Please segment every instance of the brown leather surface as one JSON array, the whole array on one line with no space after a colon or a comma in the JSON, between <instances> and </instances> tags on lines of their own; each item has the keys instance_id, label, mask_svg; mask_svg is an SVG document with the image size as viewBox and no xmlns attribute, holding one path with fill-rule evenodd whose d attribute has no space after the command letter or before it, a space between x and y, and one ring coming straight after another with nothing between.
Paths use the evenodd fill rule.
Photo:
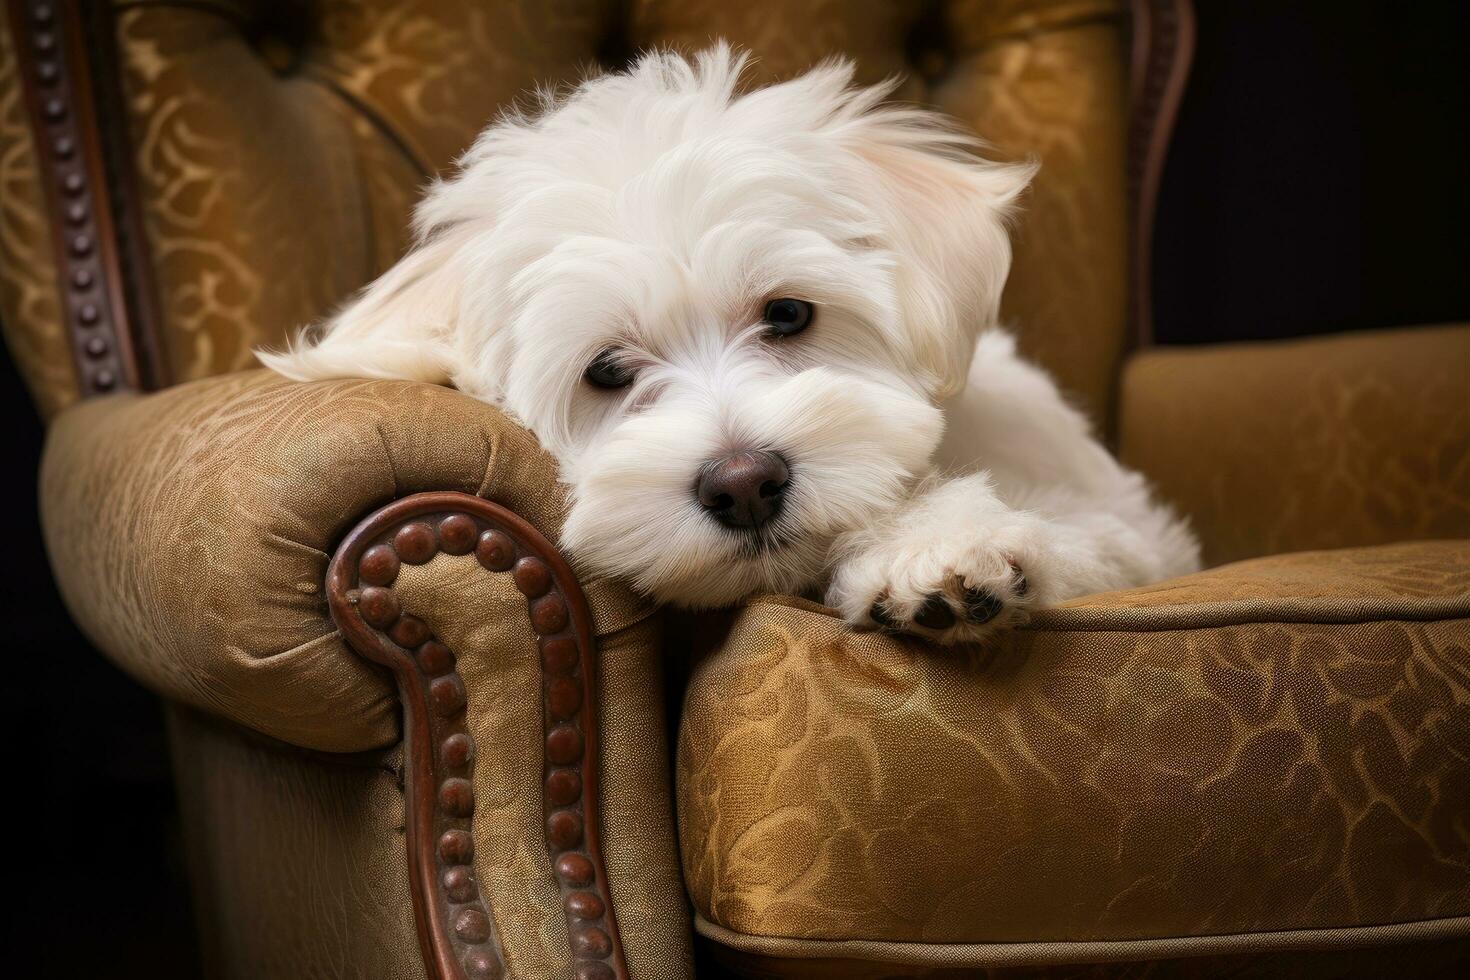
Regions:
<instances>
[{"instance_id":1,"label":"brown leather surface","mask_svg":"<svg viewBox=\"0 0 1470 980\"><path fill-rule=\"evenodd\" d=\"M406 215L427 175L443 170L491 117L535 84L574 81L591 64L615 65L630 49L672 44L691 50L722 36L757 52L752 82L788 77L831 55L853 56L866 83L898 72L910 76L900 95L948 110L993 142L1000 157L1037 156L1044 165L1017 228L1016 270L1002 312L1019 329L1024 346L1101 418L1107 405L1122 342L1125 311L1123 20L1120 0L952 0L936 5L884 0L729 4L721 0L566 3L415 0L386 7L341 0L294 8L245 0L190 4L120 3L119 40L147 230L157 266L167 359L173 380L196 378L250 366L252 346L277 343L296 327L320 316L391 263L405 245Z\"/></svg>"},{"instance_id":2,"label":"brown leather surface","mask_svg":"<svg viewBox=\"0 0 1470 980\"><path fill-rule=\"evenodd\" d=\"M38 163L17 66L9 18L0 9L0 322L6 345L42 416L48 418L78 398L78 385L67 335L62 322L62 304L58 288L55 254Z\"/></svg>"},{"instance_id":3,"label":"brown leather surface","mask_svg":"<svg viewBox=\"0 0 1470 980\"><path fill-rule=\"evenodd\" d=\"M42 521L54 570L71 613L99 648L145 684L164 695L297 745L349 752L388 745L397 738L396 702L383 676L346 649L328 619L323 591L324 570L337 541L362 515L396 497L425 489L458 490L499 500L555 540L564 502L553 464L526 433L489 406L445 388L407 383L342 381L301 386L258 370L190 384L147 396L120 396L77 405L57 419L50 432L41 474ZM647 612L623 586L604 581L584 582L599 631L614 633Z\"/></svg>"},{"instance_id":4,"label":"brown leather surface","mask_svg":"<svg viewBox=\"0 0 1470 980\"><path fill-rule=\"evenodd\" d=\"M506 575L487 575L474 556L440 554L424 566L403 565L393 586L406 612L418 616L459 656L458 668L468 695L467 723L475 745L486 747L476 754L474 836L477 874L495 920L511 974L522 978L553 978L572 975L567 929L558 886L544 845L542 779L543 728L537 641L525 614L525 598ZM599 727L602 739L602 838L610 886L630 973L635 977L672 979L691 976L689 917L675 851L657 624L646 619L599 638Z\"/></svg>"},{"instance_id":5,"label":"brown leather surface","mask_svg":"<svg viewBox=\"0 0 1470 980\"><path fill-rule=\"evenodd\" d=\"M947 653L876 634L854 634L822 607L778 597L753 600L735 619L725 644L694 668L679 736L677 798L683 866L696 911L714 925L791 950L822 939L923 944L1117 941L1417 922L1470 914L1470 767L1463 747L1470 741L1470 541L1320 553L1312 576L1299 556L1265 559L1135 594L1125 593L1044 614L988 649Z\"/></svg>"},{"instance_id":6,"label":"brown leather surface","mask_svg":"<svg viewBox=\"0 0 1470 980\"><path fill-rule=\"evenodd\" d=\"M169 711L170 737L195 910L207 976L221 980L299 980L306 977L417 978L425 976L415 931L404 852L401 761L396 750L338 757L296 750L177 707Z\"/></svg>"},{"instance_id":7,"label":"brown leather surface","mask_svg":"<svg viewBox=\"0 0 1470 980\"><path fill-rule=\"evenodd\" d=\"M1121 399L1121 452L1125 461L1146 473L1162 495L1188 516L1201 538L1207 564L1287 551L1377 544L1399 540L1470 536L1470 326L1460 325L1295 341L1145 351L1128 364Z\"/></svg>"}]
</instances>

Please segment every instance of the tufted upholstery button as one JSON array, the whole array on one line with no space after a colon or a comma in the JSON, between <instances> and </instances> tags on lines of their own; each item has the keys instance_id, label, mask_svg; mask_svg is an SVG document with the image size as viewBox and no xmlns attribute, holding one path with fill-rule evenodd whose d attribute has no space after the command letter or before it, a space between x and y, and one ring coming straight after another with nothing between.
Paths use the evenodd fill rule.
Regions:
<instances>
[{"instance_id":1,"label":"tufted upholstery button","mask_svg":"<svg viewBox=\"0 0 1470 980\"><path fill-rule=\"evenodd\" d=\"M582 694L581 685L565 676L552 679L547 685L545 698L547 706L554 717L560 719L570 718L580 709L582 702Z\"/></svg>"},{"instance_id":2,"label":"tufted upholstery button","mask_svg":"<svg viewBox=\"0 0 1470 980\"><path fill-rule=\"evenodd\" d=\"M557 874L566 882L575 887L584 887L591 884L596 876L592 863L582 854L577 852L569 852L558 858L555 867Z\"/></svg>"},{"instance_id":3,"label":"tufted upholstery button","mask_svg":"<svg viewBox=\"0 0 1470 980\"><path fill-rule=\"evenodd\" d=\"M583 755L584 741L581 733L575 726L563 724L555 727L546 737L546 758L551 762L558 765L569 765L575 763Z\"/></svg>"},{"instance_id":4,"label":"tufted upholstery button","mask_svg":"<svg viewBox=\"0 0 1470 980\"><path fill-rule=\"evenodd\" d=\"M546 797L552 804L567 806L577 801L580 797L582 788L579 774L573 769L560 769L551 773L546 780Z\"/></svg>"},{"instance_id":5,"label":"tufted upholstery button","mask_svg":"<svg viewBox=\"0 0 1470 980\"><path fill-rule=\"evenodd\" d=\"M469 516L462 514L452 514L442 519L439 524L438 534L441 547L449 554L458 555L466 554L476 547L476 524Z\"/></svg>"},{"instance_id":6,"label":"tufted upholstery button","mask_svg":"<svg viewBox=\"0 0 1470 980\"><path fill-rule=\"evenodd\" d=\"M605 910L604 902L594 892L575 892L568 896L565 903L567 908L576 916L583 919L596 919L601 917Z\"/></svg>"},{"instance_id":7,"label":"tufted upholstery button","mask_svg":"<svg viewBox=\"0 0 1470 980\"><path fill-rule=\"evenodd\" d=\"M573 932L572 941L574 949L581 955L601 958L610 955L612 948L611 939L607 932L595 926L588 926Z\"/></svg>"},{"instance_id":8,"label":"tufted upholstery button","mask_svg":"<svg viewBox=\"0 0 1470 980\"><path fill-rule=\"evenodd\" d=\"M547 836L553 847L559 850L566 850L581 844L583 827L580 816L573 811L563 810L552 814L547 821Z\"/></svg>"},{"instance_id":9,"label":"tufted upholstery button","mask_svg":"<svg viewBox=\"0 0 1470 980\"><path fill-rule=\"evenodd\" d=\"M431 637L431 633L428 627L422 620L410 615L404 615L389 630L390 638L399 645L407 649L413 649L427 642Z\"/></svg>"},{"instance_id":10,"label":"tufted upholstery button","mask_svg":"<svg viewBox=\"0 0 1470 980\"><path fill-rule=\"evenodd\" d=\"M577 664L579 656L575 641L569 637L557 637L542 642L541 646L543 662L546 670L554 674L564 674L570 672Z\"/></svg>"},{"instance_id":11,"label":"tufted upholstery button","mask_svg":"<svg viewBox=\"0 0 1470 980\"><path fill-rule=\"evenodd\" d=\"M530 617L533 627L542 636L558 632L566 626L568 621L568 612L564 601L557 595L546 595L530 604Z\"/></svg>"},{"instance_id":12,"label":"tufted upholstery button","mask_svg":"<svg viewBox=\"0 0 1470 980\"><path fill-rule=\"evenodd\" d=\"M472 869L461 865L451 867L444 871L442 878L443 885L446 893L453 901L462 903L474 900L478 895L478 886Z\"/></svg>"},{"instance_id":13,"label":"tufted upholstery button","mask_svg":"<svg viewBox=\"0 0 1470 980\"><path fill-rule=\"evenodd\" d=\"M420 668L431 677L446 673L454 667L455 657L448 647L437 641L430 640L418 648L417 657Z\"/></svg>"},{"instance_id":14,"label":"tufted upholstery button","mask_svg":"<svg viewBox=\"0 0 1470 980\"><path fill-rule=\"evenodd\" d=\"M942 77L949 72L951 61L951 57L947 52L936 48L925 48L915 53L913 57L914 69L921 77L931 81Z\"/></svg>"},{"instance_id":15,"label":"tufted upholstery button","mask_svg":"<svg viewBox=\"0 0 1470 980\"><path fill-rule=\"evenodd\" d=\"M442 717L450 717L456 715L466 706L466 693L462 682L457 675L436 678L429 686L429 700L435 711Z\"/></svg>"},{"instance_id":16,"label":"tufted upholstery button","mask_svg":"<svg viewBox=\"0 0 1470 980\"><path fill-rule=\"evenodd\" d=\"M466 817L472 815L474 798L472 784L466 779L454 777L447 780L440 786L439 797L441 807L449 816Z\"/></svg>"},{"instance_id":17,"label":"tufted upholstery button","mask_svg":"<svg viewBox=\"0 0 1470 980\"><path fill-rule=\"evenodd\" d=\"M368 549L359 562L359 576L362 582L370 585L385 586L391 583L397 576L400 566L400 560L390 545L380 544Z\"/></svg>"},{"instance_id":18,"label":"tufted upholstery button","mask_svg":"<svg viewBox=\"0 0 1470 980\"><path fill-rule=\"evenodd\" d=\"M489 918L481 909L473 908L462 909L455 917L454 926L456 935L467 942L476 943L482 943L489 939L491 932L491 928Z\"/></svg>"},{"instance_id":19,"label":"tufted upholstery button","mask_svg":"<svg viewBox=\"0 0 1470 980\"><path fill-rule=\"evenodd\" d=\"M434 531L426 522L413 522L405 525L396 532L393 539L394 549L402 561L417 565L426 563L432 558L437 550L438 544Z\"/></svg>"},{"instance_id":20,"label":"tufted upholstery button","mask_svg":"<svg viewBox=\"0 0 1470 980\"><path fill-rule=\"evenodd\" d=\"M576 980L615 980L616 975L606 962L599 961L588 961L577 964Z\"/></svg>"},{"instance_id":21,"label":"tufted upholstery button","mask_svg":"<svg viewBox=\"0 0 1470 980\"><path fill-rule=\"evenodd\" d=\"M362 589L358 605L359 613L368 624L380 629L385 629L391 626L399 617L401 610L400 602L396 594L388 589L376 586L370 586Z\"/></svg>"},{"instance_id":22,"label":"tufted upholstery button","mask_svg":"<svg viewBox=\"0 0 1470 980\"><path fill-rule=\"evenodd\" d=\"M257 54L270 70L279 75L287 74L295 70L301 60L299 49L283 38L273 35L267 35L256 39L254 45Z\"/></svg>"},{"instance_id":23,"label":"tufted upholstery button","mask_svg":"<svg viewBox=\"0 0 1470 980\"><path fill-rule=\"evenodd\" d=\"M438 848L440 857L445 863L453 865L466 865L470 863L473 857L473 843L470 834L463 830L453 829L445 832L441 835Z\"/></svg>"},{"instance_id":24,"label":"tufted upholstery button","mask_svg":"<svg viewBox=\"0 0 1470 980\"><path fill-rule=\"evenodd\" d=\"M470 953L464 961L465 970L470 978L495 978L501 975L499 963L493 955L483 950L477 950Z\"/></svg>"},{"instance_id":25,"label":"tufted upholstery button","mask_svg":"<svg viewBox=\"0 0 1470 980\"><path fill-rule=\"evenodd\" d=\"M446 765L457 768L466 766L473 757L473 743L469 736L462 733L451 735L441 746L441 757Z\"/></svg>"}]
</instances>

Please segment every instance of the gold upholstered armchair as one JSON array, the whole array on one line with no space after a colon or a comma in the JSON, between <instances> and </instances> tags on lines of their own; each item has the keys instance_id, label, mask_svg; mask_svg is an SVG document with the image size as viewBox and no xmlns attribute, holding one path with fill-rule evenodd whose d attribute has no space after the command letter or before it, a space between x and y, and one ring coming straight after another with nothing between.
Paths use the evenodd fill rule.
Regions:
<instances>
[{"instance_id":1,"label":"gold upholstered armchair","mask_svg":"<svg viewBox=\"0 0 1470 980\"><path fill-rule=\"evenodd\" d=\"M1470 879L1470 327L1173 351L1152 346L1147 331L1147 232L1169 118L1188 58L1188 8L1175 0L812 0L404 0L8 1L0 31L0 315L9 347L49 424L41 513L54 571L72 612L98 649L165 700L203 946L214 977L681 979L701 968L753 977L1345 975L1439 968L1468 955ZM901 96L939 106L1013 158L1035 156L1043 165L1019 225L1004 315L1121 452L1194 522L1214 569L1172 582L1069 602L985 648L946 654L897 637L850 632L829 609L789 596L760 596L723 615L673 617L614 581L582 576L555 549L565 501L553 464L529 435L491 407L443 387L380 380L293 384L253 367L252 350L323 314L399 256L417 191L517 94L659 43L696 48L717 35L756 51L755 82L792 74L829 53L853 56L865 81L903 72Z\"/></svg>"}]
</instances>

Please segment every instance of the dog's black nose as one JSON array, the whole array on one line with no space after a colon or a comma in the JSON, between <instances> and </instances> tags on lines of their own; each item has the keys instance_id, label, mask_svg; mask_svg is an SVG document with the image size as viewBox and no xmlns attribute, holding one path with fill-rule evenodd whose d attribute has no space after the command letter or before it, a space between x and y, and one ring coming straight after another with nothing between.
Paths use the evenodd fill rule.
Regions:
<instances>
[{"instance_id":1,"label":"dog's black nose","mask_svg":"<svg viewBox=\"0 0 1470 980\"><path fill-rule=\"evenodd\" d=\"M706 463L701 472L697 487L699 503L717 520L728 527L754 530L775 517L781 507L790 475L789 467L783 457L774 452L753 450L735 453Z\"/></svg>"}]
</instances>

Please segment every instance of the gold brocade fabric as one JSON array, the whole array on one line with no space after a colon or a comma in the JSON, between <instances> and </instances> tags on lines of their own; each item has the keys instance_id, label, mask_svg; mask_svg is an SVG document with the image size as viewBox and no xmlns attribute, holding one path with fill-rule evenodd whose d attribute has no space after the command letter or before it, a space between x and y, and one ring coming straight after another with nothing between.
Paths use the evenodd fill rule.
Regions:
<instances>
[{"instance_id":1,"label":"gold brocade fabric","mask_svg":"<svg viewBox=\"0 0 1470 980\"><path fill-rule=\"evenodd\" d=\"M1409 539L1470 537L1470 326L1460 325L1267 343L1235 344L1204 348L1154 348L1133 358L1124 377L1120 414L1120 449L1124 461L1144 472L1162 496L1188 517L1201 539L1207 564L1290 551L1380 544Z\"/></svg>"},{"instance_id":2,"label":"gold brocade fabric","mask_svg":"<svg viewBox=\"0 0 1470 980\"><path fill-rule=\"evenodd\" d=\"M555 539L566 501L553 464L526 432L488 405L441 387L398 382L347 381L300 385L257 370L185 385L154 395L117 397L73 407L53 425L42 477L46 538L68 607L96 644L122 667L166 697L298 746L344 753L383 748L397 740L398 700L382 673L346 647L332 625L322 588L327 562L349 528L381 504L421 490L456 490L497 500ZM423 566L405 566L394 585L403 603L454 649L469 698L468 717L479 752L475 766L477 868L516 975L555 978L569 971L565 916L542 838L540 663L523 598L506 575L488 575L473 557L441 555ZM630 964L643 978L688 975L690 954L688 918L674 846L658 635L651 608L618 582L583 580L598 637L602 731L602 826L606 864ZM285 840L320 815L325 835L351 830L358 818L337 811L350 780L343 773L281 763L277 770L293 787L257 790L248 805ZM258 753L237 753L220 743L219 759L244 758L240 778L206 772L207 748L190 749L185 796L211 818L222 820L228 797L273 762ZM257 891L270 876L250 871L237 844L206 847L199 859L241 893L229 898L264 922L284 915ZM375 861L388 842L402 873L402 842L363 838L341 845ZM247 944L233 928L220 941L240 944L248 963L277 955L280 943ZM402 820L402 795L361 800L381 819ZM289 917L296 935L316 929L310 909L297 905ZM362 890L377 887L366 866L351 877ZM371 767L359 781L377 794L382 781ZM326 817L306 810L317 804L335 808Z\"/></svg>"},{"instance_id":3,"label":"gold brocade fabric","mask_svg":"<svg viewBox=\"0 0 1470 980\"><path fill-rule=\"evenodd\" d=\"M415 928L403 838L402 756L398 748L347 756L304 752L172 704L168 709L170 744L190 880L190 899L201 924L198 936L203 975L220 980L300 980L305 977L391 977L395 980L421 980L425 973Z\"/></svg>"},{"instance_id":4,"label":"gold brocade fabric","mask_svg":"<svg viewBox=\"0 0 1470 980\"><path fill-rule=\"evenodd\" d=\"M1099 420L1106 416L1124 332L1126 238L1124 218L1125 30L1120 0L1028 0L1024 2L833 0L812 3L637 0L633 3L445 0L416 0L388 5L342 0L295 6L236 0L189 4L154 4L117 0L119 58L146 236L154 258L167 376L173 383L250 367L252 347L278 344L295 329L322 316L389 266L406 246L407 215L429 177L446 171L486 122L535 86L573 82L594 66L616 67L629 51L663 44L693 51L720 36L754 51L753 84L791 76L832 55L852 57L865 84L904 74L900 97L943 108L992 143L999 158L1037 157L1043 166L1016 226L1016 266L1002 312L1023 342ZM7 193L0 221L0 309L16 359L48 414L77 397L56 301L50 244L16 85L3 84L11 63L0 40L0 179Z\"/></svg>"},{"instance_id":5,"label":"gold brocade fabric","mask_svg":"<svg viewBox=\"0 0 1470 980\"><path fill-rule=\"evenodd\" d=\"M527 617L525 600L508 575L488 575L473 556L439 555L424 566L404 565L393 585L407 611L421 617L458 655L458 670L468 694L468 726L477 746L474 831L477 875L505 948L509 970L516 977L554 978L572 975L566 918L544 839L542 787L542 675L536 639ZM615 631L598 624L599 726L601 734L601 804L604 855L627 960L635 977L661 978L691 975L689 921L675 847L661 676L662 654L656 621L639 618Z\"/></svg>"},{"instance_id":6,"label":"gold brocade fabric","mask_svg":"<svg viewBox=\"0 0 1470 980\"><path fill-rule=\"evenodd\" d=\"M738 936L947 944L1142 939L1397 923L1470 914L1470 760L1470 542L1427 543L1261 559L1145 589L1079 600L980 650L944 651L848 628L821 606L778 597L754 600L737 616L725 643L696 666L685 703L677 760L677 808L686 882L702 918Z\"/></svg>"},{"instance_id":7,"label":"gold brocade fabric","mask_svg":"<svg viewBox=\"0 0 1470 980\"><path fill-rule=\"evenodd\" d=\"M397 701L383 675L347 649L331 625L324 594L324 575L331 555L346 532L378 506L417 491L452 490L485 496L509 507L554 540L560 528L565 496L553 463L526 432L490 406L443 387L402 382L338 381L303 385L255 370L183 385L150 396L123 395L83 403L62 414L50 431L41 474L42 523L55 574L71 613L100 650L158 693L295 744L325 750L354 751L385 746L397 738ZM647 614L647 608L621 583L584 580L599 630L613 633Z\"/></svg>"},{"instance_id":8,"label":"gold brocade fabric","mask_svg":"<svg viewBox=\"0 0 1470 980\"><path fill-rule=\"evenodd\" d=\"M0 323L7 348L43 417L49 417L78 398L78 384L62 314L53 241L34 141L31 133L8 16L0 15Z\"/></svg>"}]
</instances>

